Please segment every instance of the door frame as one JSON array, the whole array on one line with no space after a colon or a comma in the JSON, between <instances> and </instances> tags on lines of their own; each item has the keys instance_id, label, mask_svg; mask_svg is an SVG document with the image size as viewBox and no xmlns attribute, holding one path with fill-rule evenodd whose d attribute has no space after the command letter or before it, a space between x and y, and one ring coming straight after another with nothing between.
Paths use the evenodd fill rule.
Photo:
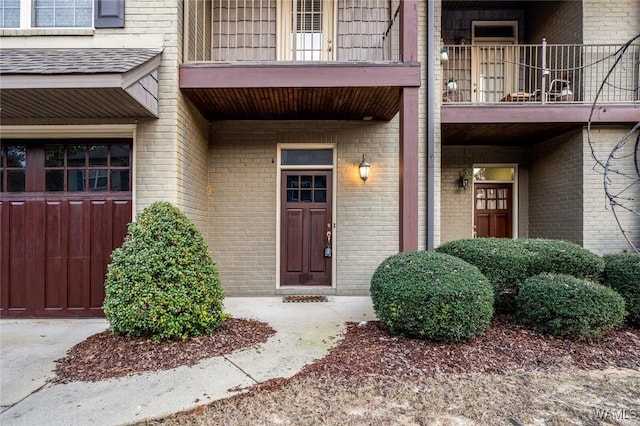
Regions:
<instances>
[{"instance_id":1,"label":"door frame","mask_svg":"<svg viewBox=\"0 0 640 426\"><path fill-rule=\"evenodd\" d=\"M281 187L283 170L317 170L332 171L332 189L331 200L332 222L332 231L331 246L332 250L331 271L331 287L325 287L336 289L336 280L337 264L336 260L337 254L336 244L337 238L337 211L336 207L337 203L337 145L334 143L278 143L276 163L277 170L276 177L276 257L276 289L309 288L300 286L281 286L281 235L282 227L281 223L282 217L282 192ZM290 165L282 166L281 155L283 149L300 149L304 150L327 149L331 149L333 153L332 162L333 164L329 166L310 166Z\"/></svg>"},{"instance_id":2,"label":"door frame","mask_svg":"<svg viewBox=\"0 0 640 426\"><path fill-rule=\"evenodd\" d=\"M281 0L276 2L276 17L277 15L276 23L277 27L276 36L277 55L278 61L295 61L294 56L290 49L292 33L292 13L294 0ZM323 34L327 37L323 42L323 59L317 62L335 61L337 56L337 33L338 1L328 1L322 0L323 14Z\"/></svg>"},{"instance_id":3,"label":"door frame","mask_svg":"<svg viewBox=\"0 0 640 426\"><path fill-rule=\"evenodd\" d=\"M512 198L511 202L512 208L512 239L517 239L519 236L519 223L518 219L519 215L519 186L518 179L519 173L518 164L512 163L474 163L472 167L472 177L471 206L471 235L474 236L475 216L475 187L476 183L512 183ZM481 180L477 181L473 172L476 168L492 168L505 168L509 167L514 168L514 180Z\"/></svg>"},{"instance_id":4,"label":"door frame","mask_svg":"<svg viewBox=\"0 0 640 426\"><path fill-rule=\"evenodd\" d=\"M472 21L472 43L471 66L472 102L480 102L480 58L483 45L493 46L498 45L514 45L513 50L509 49L504 50L504 56L512 65L505 65L505 68L510 68L503 73L504 96L508 93L517 91L518 87L518 55L517 45L518 43L518 20L498 20L494 21ZM512 28L514 37L475 36L475 28L494 26Z\"/></svg>"}]
</instances>

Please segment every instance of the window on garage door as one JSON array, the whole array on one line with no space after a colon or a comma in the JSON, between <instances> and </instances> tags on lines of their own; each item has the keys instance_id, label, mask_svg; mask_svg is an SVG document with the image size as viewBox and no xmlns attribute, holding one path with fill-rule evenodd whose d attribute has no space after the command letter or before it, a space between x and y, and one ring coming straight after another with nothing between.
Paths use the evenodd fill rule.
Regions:
<instances>
[{"instance_id":1,"label":"window on garage door","mask_svg":"<svg viewBox=\"0 0 640 426\"><path fill-rule=\"evenodd\" d=\"M131 157L132 143L130 139L2 140L0 152L0 224L2 232L0 239L0 317L100 316L104 293L104 278L112 250L121 244L132 216Z\"/></svg>"}]
</instances>

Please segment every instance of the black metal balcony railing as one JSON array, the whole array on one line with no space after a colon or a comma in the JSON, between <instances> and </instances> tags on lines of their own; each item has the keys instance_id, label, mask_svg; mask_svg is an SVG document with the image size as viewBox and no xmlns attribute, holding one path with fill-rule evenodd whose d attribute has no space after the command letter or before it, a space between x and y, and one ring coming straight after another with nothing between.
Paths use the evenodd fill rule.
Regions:
<instances>
[{"instance_id":1,"label":"black metal balcony railing","mask_svg":"<svg viewBox=\"0 0 640 426\"><path fill-rule=\"evenodd\" d=\"M590 103L594 101L598 92L602 86L598 101L612 103L632 103L640 101L640 44L632 44L625 48L620 45L548 45L544 42L539 45L461 45L443 46L441 53L442 77L442 101L463 103L526 102L553 103Z\"/></svg>"},{"instance_id":2,"label":"black metal balcony railing","mask_svg":"<svg viewBox=\"0 0 640 426\"><path fill-rule=\"evenodd\" d=\"M184 63L209 62L325 61L400 62L399 45L399 0L338 0L331 2L315 0L192 0L184 3Z\"/></svg>"}]
</instances>

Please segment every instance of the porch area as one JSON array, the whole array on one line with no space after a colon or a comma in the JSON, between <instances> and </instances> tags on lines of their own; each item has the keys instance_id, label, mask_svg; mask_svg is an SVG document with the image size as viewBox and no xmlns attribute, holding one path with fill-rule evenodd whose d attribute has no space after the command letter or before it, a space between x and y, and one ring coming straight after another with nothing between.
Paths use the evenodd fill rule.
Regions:
<instances>
[{"instance_id":1,"label":"porch area","mask_svg":"<svg viewBox=\"0 0 640 426\"><path fill-rule=\"evenodd\" d=\"M580 44L549 44L543 39L539 44L497 44L443 45L440 50L440 63L442 67L442 94L441 99L442 103L481 104L517 103L522 104L591 104L595 101L602 103L621 104L638 103L640 99L640 42L629 44L586 45Z\"/></svg>"},{"instance_id":2,"label":"porch area","mask_svg":"<svg viewBox=\"0 0 640 426\"><path fill-rule=\"evenodd\" d=\"M228 119L327 119L389 121L401 110L402 89L420 87L420 65L417 61L417 2L392 0L342 0L329 2L318 0L204 0L185 3L183 63L180 67L180 86L183 92L209 120Z\"/></svg>"}]
</instances>

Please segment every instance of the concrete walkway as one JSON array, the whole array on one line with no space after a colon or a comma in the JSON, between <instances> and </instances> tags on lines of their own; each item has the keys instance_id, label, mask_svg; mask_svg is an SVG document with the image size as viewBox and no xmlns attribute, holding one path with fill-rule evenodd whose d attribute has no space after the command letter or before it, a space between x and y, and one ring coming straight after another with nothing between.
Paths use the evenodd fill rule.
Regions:
<instances>
[{"instance_id":1,"label":"concrete walkway","mask_svg":"<svg viewBox=\"0 0 640 426\"><path fill-rule=\"evenodd\" d=\"M116 425L132 423L190 409L235 394L228 389L246 387L272 378L293 376L304 366L321 357L338 341L347 321L375 320L370 297L329 297L329 302L307 303L283 303L281 297L243 298L225 298L225 311L237 318L255 319L266 322L277 331L264 345L223 356L207 359L191 367L185 367L93 383L83 382L55 385L46 382L53 377L54 361L62 357L68 349L86 338L107 328L107 321L98 319L56 320L0 320L0 425Z\"/></svg>"}]
</instances>

